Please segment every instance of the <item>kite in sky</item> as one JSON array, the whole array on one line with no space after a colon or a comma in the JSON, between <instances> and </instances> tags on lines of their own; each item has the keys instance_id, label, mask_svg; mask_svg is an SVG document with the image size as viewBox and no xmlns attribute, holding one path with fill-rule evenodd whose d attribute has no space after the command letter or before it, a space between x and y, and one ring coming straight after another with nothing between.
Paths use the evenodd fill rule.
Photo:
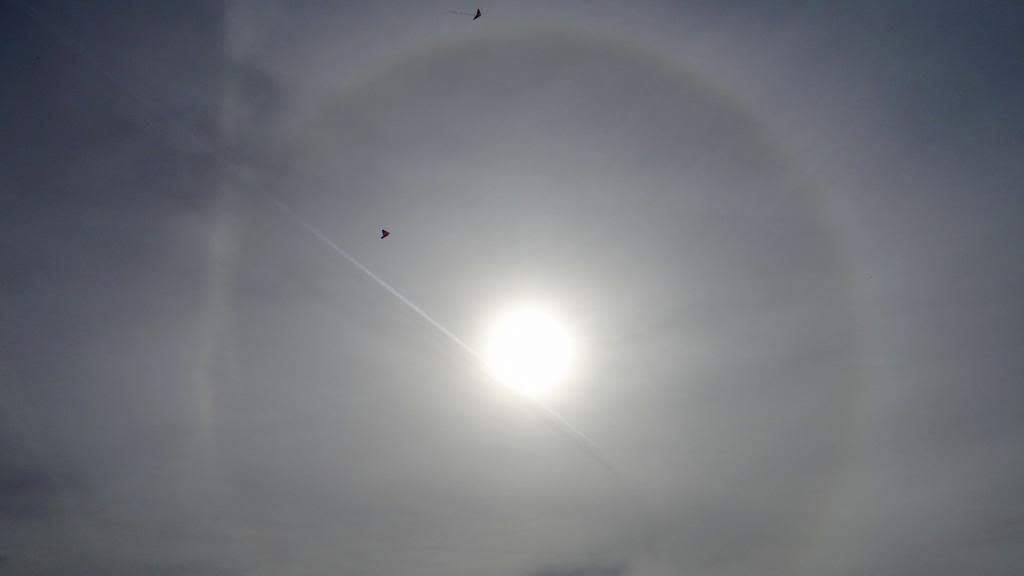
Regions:
<instances>
[{"instance_id":1,"label":"kite in sky","mask_svg":"<svg viewBox=\"0 0 1024 576\"><path fill-rule=\"evenodd\" d=\"M381 232L381 239L383 239L389 236L390 234L390 232L385 229L382 229Z\"/></svg>"}]
</instances>

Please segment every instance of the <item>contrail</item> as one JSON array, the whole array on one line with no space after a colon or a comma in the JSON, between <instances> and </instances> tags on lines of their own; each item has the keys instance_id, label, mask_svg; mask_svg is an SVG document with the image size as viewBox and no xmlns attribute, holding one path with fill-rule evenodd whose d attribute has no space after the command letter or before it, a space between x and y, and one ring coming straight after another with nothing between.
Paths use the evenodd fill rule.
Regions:
<instances>
[{"instance_id":1,"label":"contrail","mask_svg":"<svg viewBox=\"0 0 1024 576\"><path fill-rule=\"evenodd\" d=\"M445 327L412 301L407 298L391 285L371 270L314 226L301 217L296 211L274 194L268 191L263 191L273 203L313 236L365 274L405 305L416 313L477 361L483 362L482 356L456 335Z\"/></svg>"},{"instance_id":2,"label":"contrail","mask_svg":"<svg viewBox=\"0 0 1024 576\"><path fill-rule=\"evenodd\" d=\"M436 329L465 352L490 374L490 367L481 354L391 285L379 276L313 225L304 219L290 206L273 193L262 190L274 204L315 238L358 269ZM523 395L532 405L551 420L561 432L580 445L590 455L605 467L614 472L615 468L596 442L568 421L559 413L536 398L528 395ZM497 379L500 384L513 392L517 392L512 387Z\"/></svg>"}]
</instances>

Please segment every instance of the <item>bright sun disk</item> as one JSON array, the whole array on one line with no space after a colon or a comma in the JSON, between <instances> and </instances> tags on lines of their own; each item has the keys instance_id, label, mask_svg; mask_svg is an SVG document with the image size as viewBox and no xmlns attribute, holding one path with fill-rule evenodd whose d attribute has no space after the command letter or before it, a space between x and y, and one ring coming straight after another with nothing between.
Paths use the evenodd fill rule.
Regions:
<instances>
[{"instance_id":1,"label":"bright sun disk","mask_svg":"<svg viewBox=\"0 0 1024 576\"><path fill-rule=\"evenodd\" d=\"M571 340L563 325L552 315L538 308L524 307L510 310L500 316L492 328L487 342L486 355L487 363L494 374L503 384L535 397L549 393L567 377L570 366L572 354Z\"/></svg>"}]
</instances>

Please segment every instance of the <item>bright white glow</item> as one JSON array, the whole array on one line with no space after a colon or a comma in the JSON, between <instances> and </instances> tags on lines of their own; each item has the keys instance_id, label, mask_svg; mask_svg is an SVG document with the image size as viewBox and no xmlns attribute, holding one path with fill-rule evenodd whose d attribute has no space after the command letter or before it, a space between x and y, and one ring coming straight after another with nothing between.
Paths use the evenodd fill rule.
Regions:
<instances>
[{"instance_id":1,"label":"bright white glow","mask_svg":"<svg viewBox=\"0 0 1024 576\"><path fill-rule=\"evenodd\" d=\"M535 397L547 395L567 377L572 361L572 348L570 336L562 324L552 315L537 307L521 307L508 310L497 319L490 332L486 349L486 360L491 370L500 381L516 390Z\"/></svg>"}]
</instances>

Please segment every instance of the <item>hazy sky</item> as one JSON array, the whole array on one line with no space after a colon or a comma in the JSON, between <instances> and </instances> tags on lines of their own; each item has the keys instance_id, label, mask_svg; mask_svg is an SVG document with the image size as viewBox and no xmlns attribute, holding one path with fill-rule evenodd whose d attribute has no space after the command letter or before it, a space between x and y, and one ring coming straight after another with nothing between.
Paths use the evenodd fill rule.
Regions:
<instances>
[{"instance_id":1,"label":"hazy sky","mask_svg":"<svg viewBox=\"0 0 1024 576\"><path fill-rule=\"evenodd\" d=\"M1018 2L628 2L559 0L472 4L425 2L40 2L4 0L0 21L0 567L4 574L657 576L661 575L1012 575L1024 570L1024 13ZM557 311L578 342L576 370L546 403L598 446L598 457L530 403L502 388L437 325L476 349L498 310L522 301L540 301ZM326 238L351 255L407 302L328 246Z\"/></svg>"}]
</instances>

